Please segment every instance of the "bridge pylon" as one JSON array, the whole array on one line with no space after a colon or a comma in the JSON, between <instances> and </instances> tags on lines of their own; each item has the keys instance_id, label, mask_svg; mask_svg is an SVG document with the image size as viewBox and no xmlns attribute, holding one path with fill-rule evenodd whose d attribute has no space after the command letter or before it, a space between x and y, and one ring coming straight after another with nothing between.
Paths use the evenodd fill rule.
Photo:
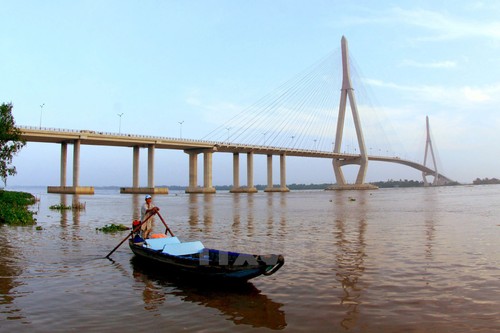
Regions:
<instances>
[{"instance_id":1,"label":"bridge pylon","mask_svg":"<svg viewBox=\"0 0 500 333\"><path fill-rule=\"evenodd\" d=\"M439 185L443 185L445 182L445 180L440 178L438 171L437 164L430 134L429 118L430 117L426 116L426 139L424 159L423 165L427 167L427 158L430 151L430 159L432 160L432 164L434 172L431 173L423 171L422 174L424 186L434 185L432 186ZM434 178L430 185L427 179L427 176L433 176Z\"/></svg>"},{"instance_id":2,"label":"bridge pylon","mask_svg":"<svg viewBox=\"0 0 500 333\"><path fill-rule=\"evenodd\" d=\"M376 189L377 187L373 185L365 183L365 178L368 165L368 157L366 149L354 92L351 81L350 76L347 39L343 36L341 40L343 76L337 126L336 136L334 148L334 153L340 154L346 113L347 101L349 101L357 137L360 154L349 158L334 158L332 162L337 184L326 189L331 190L358 189ZM359 169L355 184L347 184L341 167L348 164L359 164Z\"/></svg>"}]
</instances>

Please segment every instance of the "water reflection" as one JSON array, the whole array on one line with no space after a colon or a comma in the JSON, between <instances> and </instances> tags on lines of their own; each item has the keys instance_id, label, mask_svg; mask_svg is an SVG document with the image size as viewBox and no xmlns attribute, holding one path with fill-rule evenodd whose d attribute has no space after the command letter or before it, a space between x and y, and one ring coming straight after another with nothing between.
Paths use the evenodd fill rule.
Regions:
<instances>
[{"instance_id":1,"label":"water reflection","mask_svg":"<svg viewBox=\"0 0 500 333\"><path fill-rule=\"evenodd\" d=\"M287 203L286 196L289 194L285 193L280 193L281 197L280 198L280 235L282 236L286 234L287 230L286 228L287 224L287 214L286 216L287 208Z\"/></svg>"},{"instance_id":2,"label":"water reflection","mask_svg":"<svg viewBox=\"0 0 500 333\"><path fill-rule=\"evenodd\" d=\"M131 260L132 269L135 280L144 284L143 299L145 309L155 311L165 300L168 295L179 297L184 301L216 309L236 325L249 325L256 328L261 327L277 330L283 330L286 326L285 312L281 309L284 304L275 302L264 295L251 283L236 286L226 285L196 285L174 277L166 277L166 273L134 256Z\"/></svg>"},{"instance_id":3,"label":"water reflection","mask_svg":"<svg viewBox=\"0 0 500 333\"><path fill-rule=\"evenodd\" d=\"M189 197L189 207L188 205L189 216L188 220L192 236L196 235L198 232L202 231L209 234L212 230L213 222L213 195L191 194ZM203 226L199 225L202 220L203 222Z\"/></svg>"},{"instance_id":4,"label":"water reflection","mask_svg":"<svg viewBox=\"0 0 500 333\"><path fill-rule=\"evenodd\" d=\"M71 212L71 216L73 225L79 225L81 216L82 206L85 208L85 204L80 203L80 196L76 194L75 195L65 194L59 194L59 204L63 207L71 207L71 209L60 209L61 216L60 223L61 227L66 227L70 221L69 216L69 212Z\"/></svg>"},{"instance_id":5,"label":"water reflection","mask_svg":"<svg viewBox=\"0 0 500 333\"><path fill-rule=\"evenodd\" d=\"M202 196L203 200L203 218L204 228L206 233L210 233L212 228L213 222L213 200L214 196L212 195L204 195Z\"/></svg>"},{"instance_id":6,"label":"water reflection","mask_svg":"<svg viewBox=\"0 0 500 333\"><path fill-rule=\"evenodd\" d=\"M66 227L68 223L68 210L64 209L62 209L61 212L61 218L60 223L62 227ZM68 205L68 195L66 194L60 194L60 204L65 207L69 206Z\"/></svg>"},{"instance_id":7,"label":"water reflection","mask_svg":"<svg viewBox=\"0 0 500 333\"><path fill-rule=\"evenodd\" d=\"M135 280L144 284L143 294L142 295L144 303L144 309L150 311L157 310L159 305L163 304L166 298L166 294L162 288L155 285L148 275L136 269L134 269L133 275Z\"/></svg>"},{"instance_id":8,"label":"water reflection","mask_svg":"<svg viewBox=\"0 0 500 333\"><path fill-rule=\"evenodd\" d=\"M189 204L188 208L189 214L189 222L190 228L192 232L196 232L198 228L199 216L199 210L198 206L199 196L194 194L193 195L189 195Z\"/></svg>"},{"instance_id":9,"label":"water reflection","mask_svg":"<svg viewBox=\"0 0 500 333\"><path fill-rule=\"evenodd\" d=\"M221 215L220 208L218 212L214 212L215 207L213 195L199 195L193 194L189 196L188 221L190 228L191 236L195 236L202 231L207 234L214 232L214 213ZM237 194L231 194L231 209L232 215L227 216L232 219L231 227L235 235L240 236L242 232L242 227L246 221L247 238L255 236L255 227L254 220L255 208L254 195L250 194ZM271 205L270 210L271 211L268 220L272 224L272 198L270 198L269 205ZM219 226L221 221L217 221Z\"/></svg>"},{"instance_id":10,"label":"water reflection","mask_svg":"<svg viewBox=\"0 0 500 333\"><path fill-rule=\"evenodd\" d=\"M142 195L136 194L132 194L131 197L132 203L131 208L132 206L132 211L130 215L131 215L133 220L140 220L141 216L140 211L142 203Z\"/></svg>"},{"instance_id":11,"label":"water reflection","mask_svg":"<svg viewBox=\"0 0 500 333\"><path fill-rule=\"evenodd\" d=\"M269 236L273 235L273 232L275 228L275 220L279 219L279 235L283 237L286 233L287 209L287 200L286 200L288 193L282 192L266 192L267 198L266 204L267 222L267 235ZM279 196L279 201L277 197L277 196ZM278 200L279 202L279 208L278 205Z\"/></svg>"},{"instance_id":12,"label":"water reflection","mask_svg":"<svg viewBox=\"0 0 500 333\"><path fill-rule=\"evenodd\" d=\"M79 200L80 198L80 196L76 194L77 195L73 195L72 208L73 206L72 213L73 221L73 225L79 225L80 223L80 216L81 212L80 205L81 204Z\"/></svg>"},{"instance_id":13,"label":"water reflection","mask_svg":"<svg viewBox=\"0 0 500 333\"><path fill-rule=\"evenodd\" d=\"M18 258L20 251L17 249L11 246L12 242L7 241L9 238L8 233L5 232L6 227L0 226L1 233L0 234L0 242L3 246L0 246L0 303L2 311L0 318L1 319L17 320L26 318L21 314L22 309L13 306L17 294L15 290L23 283L18 281L18 279L22 274L23 270L21 266L17 264Z\"/></svg>"},{"instance_id":14,"label":"water reflection","mask_svg":"<svg viewBox=\"0 0 500 333\"><path fill-rule=\"evenodd\" d=\"M335 224L335 243L337 248L335 261L336 265L336 279L340 283L343 293L339 304L346 309L344 317L341 320L340 325L347 330L356 327L359 316L359 310L363 289L360 285L360 281L363 275L365 269L364 265L365 249L366 245L365 240L366 224L366 191L359 191L356 198L346 196L345 193L337 193L335 200L335 209L336 213Z\"/></svg>"},{"instance_id":15,"label":"water reflection","mask_svg":"<svg viewBox=\"0 0 500 333\"><path fill-rule=\"evenodd\" d=\"M432 259L433 255L433 249L435 234L435 218L434 213L436 210L438 199L435 194L435 191L428 191L429 193L424 197L425 207L425 232L426 236L425 249L426 259Z\"/></svg>"},{"instance_id":16,"label":"water reflection","mask_svg":"<svg viewBox=\"0 0 500 333\"><path fill-rule=\"evenodd\" d=\"M71 209L67 209L63 208L58 211L61 215L59 222L61 227L60 232L60 238L64 240L68 240L75 241L81 240L81 236L79 233L79 229L81 214L80 201L79 203L80 195L59 194L59 204L63 207L71 207ZM73 228L68 228L69 222L72 222ZM63 247L66 251L70 251L67 247Z\"/></svg>"},{"instance_id":17,"label":"water reflection","mask_svg":"<svg viewBox=\"0 0 500 333\"><path fill-rule=\"evenodd\" d=\"M233 203L232 208L233 218L232 229L235 236L239 238L241 235L241 213L240 215L241 209L241 195L237 194L233 196Z\"/></svg>"},{"instance_id":18,"label":"water reflection","mask_svg":"<svg viewBox=\"0 0 500 333\"><path fill-rule=\"evenodd\" d=\"M247 196L246 194L247 202L247 211L246 209L247 217L247 233L248 237L252 238L254 235L254 195L252 194L248 194Z\"/></svg>"},{"instance_id":19,"label":"water reflection","mask_svg":"<svg viewBox=\"0 0 500 333\"><path fill-rule=\"evenodd\" d=\"M266 204L267 210L267 221L268 235L271 235L274 225L274 213L275 215L274 206L274 201L275 199L273 195L275 193L267 193L267 206Z\"/></svg>"}]
</instances>

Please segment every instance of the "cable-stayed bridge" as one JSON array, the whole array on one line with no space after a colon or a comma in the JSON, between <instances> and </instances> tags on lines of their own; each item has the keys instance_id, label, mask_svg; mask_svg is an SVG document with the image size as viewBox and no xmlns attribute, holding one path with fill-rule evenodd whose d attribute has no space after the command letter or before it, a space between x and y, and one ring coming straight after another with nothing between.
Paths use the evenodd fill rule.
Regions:
<instances>
[{"instance_id":1,"label":"cable-stayed bridge","mask_svg":"<svg viewBox=\"0 0 500 333\"><path fill-rule=\"evenodd\" d=\"M347 41L343 36L341 45L342 67L342 79L340 88L334 88L339 76L334 74L337 67L332 61L333 57L327 57L300 75L282 85L275 91L241 112L199 140L182 139L98 132L86 130L73 130L21 127L22 135L27 141L57 143L61 144L61 168L60 185L49 187L48 192L67 193L93 193L93 187L82 187L79 183L79 168L80 144L133 147L133 187L120 189L124 193L168 193L168 189L154 187L154 149L173 149L182 150L189 155L189 186L186 193L214 193L215 189L212 184L212 157L214 153L233 153L233 187L231 192L256 192L253 182L253 155L258 154L267 155L267 187L264 191L273 192L289 191L286 185L286 156L295 156L331 159L337 184L330 189L371 189L375 186L365 183L368 161L378 161L402 164L421 171L426 185L428 175L433 177L432 185L441 185L452 181L438 172L427 118L427 137L423 164L398 157L380 156L368 154L353 86L348 51ZM139 187L139 148L148 148L148 187ZM73 144L73 182L71 186L66 185L67 144ZM359 165L356 181L352 184L346 183L342 169L343 165ZM280 185L274 188L272 176L272 162L275 155L280 156ZM247 154L247 186L240 186L240 154ZM198 186L198 157L203 153L203 186ZM346 144L345 135L350 130L355 139ZM340 98L337 103L336 97L340 89ZM426 166L428 159L433 166ZM350 120L353 126L345 126ZM349 152L349 143L354 152Z\"/></svg>"}]
</instances>

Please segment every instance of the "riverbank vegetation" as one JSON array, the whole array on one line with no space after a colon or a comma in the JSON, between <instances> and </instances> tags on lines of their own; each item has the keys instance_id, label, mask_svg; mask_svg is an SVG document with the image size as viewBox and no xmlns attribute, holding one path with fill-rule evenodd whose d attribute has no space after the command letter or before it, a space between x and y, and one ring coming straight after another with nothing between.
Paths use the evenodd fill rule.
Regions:
<instances>
[{"instance_id":1,"label":"riverbank vegetation","mask_svg":"<svg viewBox=\"0 0 500 333\"><path fill-rule=\"evenodd\" d=\"M113 224L106 224L104 227L100 228L96 228L97 231L101 231L106 233L110 233L127 230L130 230L131 228L126 226L122 224L118 224L118 225L111 223Z\"/></svg>"},{"instance_id":2,"label":"riverbank vegetation","mask_svg":"<svg viewBox=\"0 0 500 333\"><path fill-rule=\"evenodd\" d=\"M17 225L32 225L36 224L36 220L33 216L33 212L29 210L29 206L34 204L36 202L36 198L31 193L21 192L0 190L0 224Z\"/></svg>"},{"instance_id":3,"label":"riverbank vegetation","mask_svg":"<svg viewBox=\"0 0 500 333\"><path fill-rule=\"evenodd\" d=\"M68 210L85 210L86 206L86 203L77 202L73 202L72 205L65 205L61 203L62 204L52 205L49 208L49 209L54 210L61 210L59 211Z\"/></svg>"},{"instance_id":4,"label":"riverbank vegetation","mask_svg":"<svg viewBox=\"0 0 500 333\"><path fill-rule=\"evenodd\" d=\"M474 185L478 185L493 184L500 184L500 180L495 178L490 178L492 179L487 178L483 178L483 179L476 178L473 182Z\"/></svg>"},{"instance_id":5,"label":"riverbank vegetation","mask_svg":"<svg viewBox=\"0 0 500 333\"><path fill-rule=\"evenodd\" d=\"M16 168L12 164L13 157L23 148L26 142L21 136L21 131L16 127L14 118L12 114L12 109L13 107L11 103L2 103L0 106L0 178L6 186L7 177L15 175L17 173Z\"/></svg>"},{"instance_id":6,"label":"riverbank vegetation","mask_svg":"<svg viewBox=\"0 0 500 333\"><path fill-rule=\"evenodd\" d=\"M403 187L421 187L425 186L423 181L410 180L404 179L406 180L395 180L389 179L391 180L375 182L370 183L380 188L384 188Z\"/></svg>"}]
</instances>

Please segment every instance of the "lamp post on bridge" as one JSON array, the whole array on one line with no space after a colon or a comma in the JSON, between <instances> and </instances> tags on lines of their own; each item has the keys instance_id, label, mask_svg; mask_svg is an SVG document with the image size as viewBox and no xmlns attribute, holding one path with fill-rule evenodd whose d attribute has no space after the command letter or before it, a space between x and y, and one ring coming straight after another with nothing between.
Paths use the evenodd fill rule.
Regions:
<instances>
[{"instance_id":1,"label":"lamp post on bridge","mask_svg":"<svg viewBox=\"0 0 500 333\"><path fill-rule=\"evenodd\" d=\"M42 116L43 108L45 104L46 103L44 103L40 105L40 116L39 129L41 129L42 120Z\"/></svg>"},{"instance_id":2,"label":"lamp post on bridge","mask_svg":"<svg viewBox=\"0 0 500 333\"><path fill-rule=\"evenodd\" d=\"M178 122L180 125L180 139L182 139L182 126L184 122L185 121L182 121Z\"/></svg>"},{"instance_id":3,"label":"lamp post on bridge","mask_svg":"<svg viewBox=\"0 0 500 333\"><path fill-rule=\"evenodd\" d=\"M232 128L228 127L226 129L228 132L227 141L229 144L230 138L230 129Z\"/></svg>"},{"instance_id":4,"label":"lamp post on bridge","mask_svg":"<svg viewBox=\"0 0 500 333\"><path fill-rule=\"evenodd\" d=\"M120 116L119 117L119 134L121 134L121 120L124 113L120 113L116 115Z\"/></svg>"}]
</instances>

